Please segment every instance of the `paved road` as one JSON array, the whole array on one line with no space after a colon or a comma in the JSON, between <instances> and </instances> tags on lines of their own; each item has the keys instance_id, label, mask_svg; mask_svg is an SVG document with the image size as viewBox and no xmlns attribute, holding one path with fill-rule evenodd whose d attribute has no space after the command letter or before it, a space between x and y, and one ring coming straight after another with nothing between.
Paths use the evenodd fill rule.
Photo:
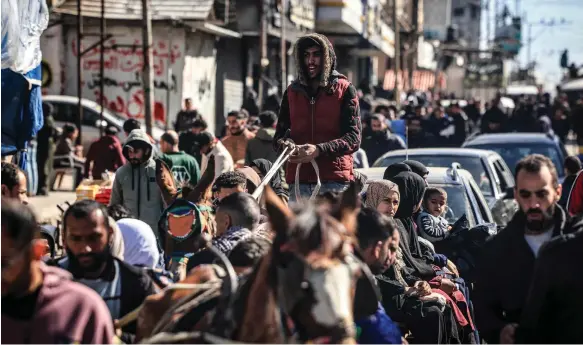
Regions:
<instances>
[{"instance_id":1,"label":"paved road","mask_svg":"<svg viewBox=\"0 0 583 345\"><path fill-rule=\"evenodd\" d=\"M64 176L61 190L49 193L49 196L36 196L29 198L29 206L30 204L36 213L38 218L42 222L47 222L55 225L57 219L61 218L61 213L57 206L67 202L73 203L76 199L76 195L75 192L71 191L72 181L72 176Z\"/></svg>"}]
</instances>

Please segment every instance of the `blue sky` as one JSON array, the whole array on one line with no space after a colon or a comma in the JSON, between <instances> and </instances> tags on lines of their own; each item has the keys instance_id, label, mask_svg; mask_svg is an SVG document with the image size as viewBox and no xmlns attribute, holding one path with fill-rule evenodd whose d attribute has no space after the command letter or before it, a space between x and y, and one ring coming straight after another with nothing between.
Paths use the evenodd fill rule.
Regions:
<instances>
[{"instance_id":1,"label":"blue sky","mask_svg":"<svg viewBox=\"0 0 583 345\"><path fill-rule=\"evenodd\" d=\"M569 62L574 62L579 66L583 65L583 25L581 21L583 17L583 0L520 0L519 5L520 14L526 14L527 23L538 23L542 20L547 23L552 20L559 23L562 19L571 24L552 27L546 27L538 25L533 25L532 30L533 43L531 49L531 59L536 60L538 74L543 78L545 89L552 88L561 81L561 73L559 62L561 54L564 49L569 49ZM500 4L506 3L512 15L516 10L516 0L498 0ZM518 57L521 66L525 65L527 58L527 49L525 44ZM523 24L523 44L527 43L528 32L527 26ZM483 19L482 24L484 38L486 34L486 23ZM492 18L495 0L490 0ZM494 24L491 18L491 31L493 32ZM484 17L487 12L483 12Z\"/></svg>"}]
</instances>

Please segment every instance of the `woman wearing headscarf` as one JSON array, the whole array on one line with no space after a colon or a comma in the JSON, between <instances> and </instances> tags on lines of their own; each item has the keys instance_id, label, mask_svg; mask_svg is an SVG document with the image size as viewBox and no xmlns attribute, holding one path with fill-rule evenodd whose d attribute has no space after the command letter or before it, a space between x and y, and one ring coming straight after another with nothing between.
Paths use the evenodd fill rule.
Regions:
<instances>
[{"instance_id":1,"label":"woman wearing headscarf","mask_svg":"<svg viewBox=\"0 0 583 345\"><path fill-rule=\"evenodd\" d=\"M392 180L398 187L401 198L398 210L395 215L401 234L401 246L403 250L403 255L407 266L415 270L415 275L424 280L430 280L435 277L435 273L431 265L434 261L433 254L426 250L423 251L419 243L413 215L419 210L425 190L425 182L422 177L415 173L406 171L396 175Z\"/></svg>"},{"instance_id":2,"label":"woman wearing headscarf","mask_svg":"<svg viewBox=\"0 0 583 345\"><path fill-rule=\"evenodd\" d=\"M424 179L426 179L428 174L429 174L429 171L425 165L418 161L414 160L407 160L403 161L403 163L409 166L412 172L416 173Z\"/></svg>"},{"instance_id":3,"label":"woman wearing headscarf","mask_svg":"<svg viewBox=\"0 0 583 345\"><path fill-rule=\"evenodd\" d=\"M400 201L400 196L398 186L393 182L386 180L377 180L369 183L367 190L367 195L364 201L364 205L369 208L374 209L383 214L392 218L397 211Z\"/></svg>"},{"instance_id":4,"label":"woman wearing headscarf","mask_svg":"<svg viewBox=\"0 0 583 345\"><path fill-rule=\"evenodd\" d=\"M125 254L124 241L123 236L119 228L113 219L113 218L110 217L110 221L112 224L116 224L113 228L113 232L111 250L111 254L115 257L121 260L125 260Z\"/></svg>"},{"instance_id":5,"label":"woman wearing headscarf","mask_svg":"<svg viewBox=\"0 0 583 345\"><path fill-rule=\"evenodd\" d=\"M432 291L427 282L411 274L412 270L408 268L403 259L403 249L400 243L397 253L397 260L387 271L377 277L378 285L383 297L382 303L388 314L393 320L404 323L419 343L447 343L456 342L457 330L451 309L446 309L446 299L438 293ZM400 195L398 186L392 182L387 180L371 181L367 189L367 197L364 203L365 207L374 209L383 214L392 218L399 209ZM403 228L398 228L402 244L404 237ZM366 229L358 229L363 232Z\"/></svg>"},{"instance_id":6,"label":"woman wearing headscarf","mask_svg":"<svg viewBox=\"0 0 583 345\"><path fill-rule=\"evenodd\" d=\"M123 237L123 241L125 252L125 259L124 261L132 265L147 268L157 268L159 261L159 254L155 235L148 224L140 220L128 218L117 220L117 225Z\"/></svg>"},{"instance_id":7,"label":"woman wearing headscarf","mask_svg":"<svg viewBox=\"0 0 583 345\"><path fill-rule=\"evenodd\" d=\"M289 193L283 186L281 176L281 172L279 169L274 175L271 180L269 184L270 186L279 197L287 203L289 199ZM250 165L250 167L254 169L261 179L263 179L272 167L273 163L265 159L254 159Z\"/></svg>"},{"instance_id":8,"label":"woman wearing headscarf","mask_svg":"<svg viewBox=\"0 0 583 345\"><path fill-rule=\"evenodd\" d=\"M412 170L408 165L402 162L398 163L394 163L388 166L385 170L383 177L384 180L390 180L397 175L402 172L411 172Z\"/></svg>"},{"instance_id":9,"label":"woman wearing headscarf","mask_svg":"<svg viewBox=\"0 0 583 345\"><path fill-rule=\"evenodd\" d=\"M419 174L412 172L402 172L393 177L393 182L398 186L401 197L401 201L395 216L401 237L400 247L402 251L405 268L402 272L396 272L395 278L399 278L399 274L404 273L429 282L434 292L439 293L446 298L451 309L460 331L460 339L470 337L474 329L466 298L456 287L452 281L443 277L442 273L438 275L433 265L437 265L436 268L446 266L448 261L445 256L433 253L420 245L414 220L414 215L420 208L426 186L425 181Z\"/></svg>"}]
</instances>

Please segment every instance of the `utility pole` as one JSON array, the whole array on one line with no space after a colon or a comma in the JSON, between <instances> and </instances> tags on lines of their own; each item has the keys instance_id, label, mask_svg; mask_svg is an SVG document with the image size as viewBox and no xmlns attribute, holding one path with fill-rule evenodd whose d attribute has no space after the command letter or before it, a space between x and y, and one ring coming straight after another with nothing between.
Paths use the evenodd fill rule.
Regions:
<instances>
[{"instance_id":1,"label":"utility pole","mask_svg":"<svg viewBox=\"0 0 583 345\"><path fill-rule=\"evenodd\" d=\"M99 102L100 106L100 124L99 122L100 137L103 136L104 110L104 103L103 105L104 97L104 64L105 56L104 58L105 50L105 0L101 0L101 7L100 30L100 86L100 98ZM81 1L79 0L79 4Z\"/></svg>"},{"instance_id":2,"label":"utility pole","mask_svg":"<svg viewBox=\"0 0 583 345\"><path fill-rule=\"evenodd\" d=\"M82 17L81 0L78 0L77 5L77 51L78 55L77 64L77 81L78 109L78 116L76 119L76 125L78 129L78 135L76 144L81 146L82 140L82 122L83 114L82 99L83 95L82 84L82 50L81 46L83 34L83 26Z\"/></svg>"},{"instance_id":3,"label":"utility pole","mask_svg":"<svg viewBox=\"0 0 583 345\"><path fill-rule=\"evenodd\" d=\"M394 90L393 90L396 106L399 107L400 105L400 87L399 83L400 61L400 35L399 30L397 10L398 8L397 4L398 0L393 0L393 11L392 15L393 23L393 27L395 38L394 42L395 48L394 66L395 80Z\"/></svg>"},{"instance_id":4,"label":"utility pole","mask_svg":"<svg viewBox=\"0 0 583 345\"><path fill-rule=\"evenodd\" d=\"M258 93L258 103L260 111L263 107L264 85L264 71L266 66L264 66L267 61L267 11L266 0L261 0L260 7L260 19L261 23L260 30L260 53L259 70Z\"/></svg>"},{"instance_id":5,"label":"utility pole","mask_svg":"<svg viewBox=\"0 0 583 345\"><path fill-rule=\"evenodd\" d=\"M143 34L142 41L143 59L142 78L144 91L145 113L146 131L148 135L152 136L153 116L153 73L152 62L153 58L152 51L152 25L150 4L150 0L142 0L142 27L143 25L142 34Z\"/></svg>"},{"instance_id":6,"label":"utility pole","mask_svg":"<svg viewBox=\"0 0 583 345\"><path fill-rule=\"evenodd\" d=\"M281 15L280 13L281 23L281 53L280 51L281 59L281 79L282 77L281 84L281 95L283 95L287 87L287 52L286 31L285 27L286 23L286 18L287 0L281 0L282 2Z\"/></svg>"},{"instance_id":7,"label":"utility pole","mask_svg":"<svg viewBox=\"0 0 583 345\"><path fill-rule=\"evenodd\" d=\"M527 42L527 57L526 66L527 70L529 67L528 67L531 61L531 55L532 39L533 41L532 34L532 28L533 24L532 23L528 23Z\"/></svg>"},{"instance_id":8,"label":"utility pole","mask_svg":"<svg viewBox=\"0 0 583 345\"><path fill-rule=\"evenodd\" d=\"M418 41L419 37L418 22L419 0L412 0L412 23L413 28L412 41L410 46L411 51L408 58L409 62L408 74L409 88L414 90L413 80L414 72L416 69L418 49Z\"/></svg>"},{"instance_id":9,"label":"utility pole","mask_svg":"<svg viewBox=\"0 0 583 345\"><path fill-rule=\"evenodd\" d=\"M490 48L491 30L491 12L490 8L491 4L491 0L487 0L486 3L486 47L484 48L488 49Z\"/></svg>"}]
</instances>

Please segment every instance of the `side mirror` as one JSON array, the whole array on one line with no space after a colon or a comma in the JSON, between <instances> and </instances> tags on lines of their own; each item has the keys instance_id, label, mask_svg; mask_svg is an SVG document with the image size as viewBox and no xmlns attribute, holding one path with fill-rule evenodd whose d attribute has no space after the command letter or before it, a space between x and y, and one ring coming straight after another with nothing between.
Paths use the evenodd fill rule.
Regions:
<instances>
[{"instance_id":1,"label":"side mirror","mask_svg":"<svg viewBox=\"0 0 583 345\"><path fill-rule=\"evenodd\" d=\"M505 192L505 197L503 198L507 200L511 199L514 199L514 188L512 187L508 187Z\"/></svg>"}]
</instances>

